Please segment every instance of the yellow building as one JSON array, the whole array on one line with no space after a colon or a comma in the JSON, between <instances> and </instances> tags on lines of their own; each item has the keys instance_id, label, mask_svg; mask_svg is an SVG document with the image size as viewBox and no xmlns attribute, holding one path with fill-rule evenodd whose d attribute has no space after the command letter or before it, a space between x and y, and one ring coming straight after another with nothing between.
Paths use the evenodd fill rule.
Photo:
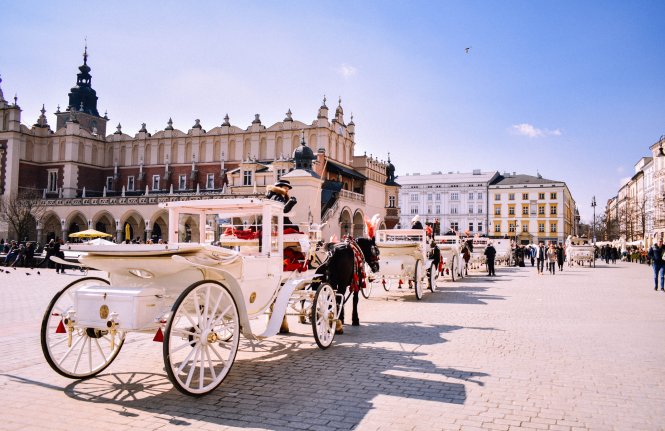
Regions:
<instances>
[{"instance_id":1,"label":"yellow building","mask_svg":"<svg viewBox=\"0 0 665 431\"><path fill-rule=\"evenodd\" d=\"M515 239L521 244L529 244L541 241L564 242L568 235L572 235L574 231L575 202L565 182L546 179L539 176L503 173L488 186L489 208L489 236L496 238L510 238Z\"/></svg>"}]
</instances>

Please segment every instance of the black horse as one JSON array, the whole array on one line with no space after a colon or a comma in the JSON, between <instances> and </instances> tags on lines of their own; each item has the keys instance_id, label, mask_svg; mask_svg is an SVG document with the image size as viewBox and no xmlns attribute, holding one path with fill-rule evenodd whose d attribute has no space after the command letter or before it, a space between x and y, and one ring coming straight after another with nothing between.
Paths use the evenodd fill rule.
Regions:
<instances>
[{"instance_id":1,"label":"black horse","mask_svg":"<svg viewBox=\"0 0 665 431\"><path fill-rule=\"evenodd\" d=\"M348 239L336 244L331 243L324 245L328 252L328 258L317 268L316 273L323 275L322 279L330 284L336 292L346 297L347 289L354 285L354 278L360 272L358 267L351 240L355 242L362 252L362 256L358 256L362 261L360 265L368 264L372 272L377 272L379 269L379 250L375 243L375 239L361 238L355 239ZM352 293L353 297L352 325L359 326L359 319L357 310L358 298L358 289L354 289ZM342 307L340 314L340 321L344 322L344 305L338 296L338 307ZM364 283L364 280L357 280L356 283ZM341 332L339 325L338 332Z\"/></svg>"}]
</instances>

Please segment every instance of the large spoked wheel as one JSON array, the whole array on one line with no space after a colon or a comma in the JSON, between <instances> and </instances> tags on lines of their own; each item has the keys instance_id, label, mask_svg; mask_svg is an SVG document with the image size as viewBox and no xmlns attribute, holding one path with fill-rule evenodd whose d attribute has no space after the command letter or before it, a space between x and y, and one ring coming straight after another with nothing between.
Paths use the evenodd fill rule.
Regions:
<instances>
[{"instance_id":1,"label":"large spoked wheel","mask_svg":"<svg viewBox=\"0 0 665 431\"><path fill-rule=\"evenodd\" d=\"M436 268L434 263L433 263L431 268L427 271L428 279L428 287L430 291L435 292L436 290L436 285L437 273Z\"/></svg>"},{"instance_id":2,"label":"large spoked wheel","mask_svg":"<svg viewBox=\"0 0 665 431\"><path fill-rule=\"evenodd\" d=\"M423 265L421 260L417 260L416 262L414 274L414 281L413 279L415 293L416 297L419 301L423 296Z\"/></svg>"},{"instance_id":3,"label":"large spoked wheel","mask_svg":"<svg viewBox=\"0 0 665 431\"><path fill-rule=\"evenodd\" d=\"M54 296L45 312L42 321L40 338L43 353L49 365L57 372L63 376L76 379L83 379L92 377L107 368L118 354L124 342L125 333L119 330L113 335L106 329L80 327L76 323L75 307L76 303L76 291L83 287L90 286L108 285L109 281L101 278L93 277L79 279L69 284Z\"/></svg>"},{"instance_id":4,"label":"large spoked wheel","mask_svg":"<svg viewBox=\"0 0 665 431\"><path fill-rule=\"evenodd\" d=\"M178 298L172 308L171 315L166 327L163 349L164 362L169 379L178 390L184 394L198 396L204 395L212 391L220 385L232 367L238 349L240 333L239 312L234 298L226 287L215 282L204 280L189 286Z\"/></svg>"},{"instance_id":5,"label":"large spoked wheel","mask_svg":"<svg viewBox=\"0 0 665 431\"><path fill-rule=\"evenodd\" d=\"M312 323L313 333L316 343L321 349L325 349L329 347L334 339L336 323L338 317L337 310L337 305L335 292L331 285L327 283L321 283L315 294L312 310Z\"/></svg>"}]
</instances>

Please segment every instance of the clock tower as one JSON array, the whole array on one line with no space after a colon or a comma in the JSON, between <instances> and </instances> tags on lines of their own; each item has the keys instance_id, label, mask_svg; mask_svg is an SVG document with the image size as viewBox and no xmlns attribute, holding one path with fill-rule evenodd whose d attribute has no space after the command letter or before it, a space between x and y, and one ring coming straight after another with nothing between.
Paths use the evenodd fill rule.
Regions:
<instances>
[{"instance_id":1,"label":"clock tower","mask_svg":"<svg viewBox=\"0 0 665 431\"><path fill-rule=\"evenodd\" d=\"M86 130L92 134L104 137L106 134L106 124L108 120L108 116L101 117L97 109L97 99L96 92L91 85L91 77L90 73L91 69L87 64L87 44L83 55L84 63L79 67L79 71L77 78L76 86L71 88L69 95L69 101L67 110L63 112L59 110L55 113L57 120L56 130L63 128L68 121L74 121L79 123L81 128Z\"/></svg>"}]
</instances>

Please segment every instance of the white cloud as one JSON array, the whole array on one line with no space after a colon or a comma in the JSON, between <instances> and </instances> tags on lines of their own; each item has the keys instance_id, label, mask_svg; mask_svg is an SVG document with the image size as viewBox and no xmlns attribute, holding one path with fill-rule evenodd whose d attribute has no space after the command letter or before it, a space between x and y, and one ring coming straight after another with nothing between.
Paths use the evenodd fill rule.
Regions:
<instances>
[{"instance_id":1,"label":"white cloud","mask_svg":"<svg viewBox=\"0 0 665 431\"><path fill-rule=\"evenodd\" d=\"M547 136L561 136L562 134L561 130L559 129L550 130L546 129L540 129L530 124L526 123L522 123L515 125L511 126L511 132L517 135L526 136L530 138L542 137Z\"/></svg>"},{"instance_id":2,"label":"white cloud","mask_svg":"<svg viewBox=\"0 0 665 431\"><path fill-rule=\"evenodd\" d=\"M342 64L337 70L339 74L346 78L356 75L358 71L356 67L346 64Z\"/></svg>"}]
</instances>

